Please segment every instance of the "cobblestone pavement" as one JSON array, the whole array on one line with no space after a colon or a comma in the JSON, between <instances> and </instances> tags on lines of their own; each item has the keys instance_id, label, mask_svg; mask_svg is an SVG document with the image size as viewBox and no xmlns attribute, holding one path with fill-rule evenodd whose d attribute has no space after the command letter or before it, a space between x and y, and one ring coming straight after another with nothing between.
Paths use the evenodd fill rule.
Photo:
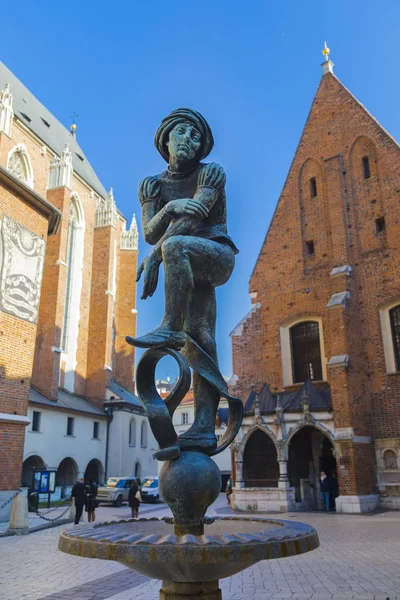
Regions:
<instances>
[{"instance_id":1,"label":"cobblestone pavement","mask_svg":"<svg viewBox=\"0 0 400 600\"><path fill-rule=\"evenodd\" d=\"M312 524L319 532L321 547L313 552L298 557L262 562L239 574L220 582L224 600L243 600L249 598L256 600L280 599L347 600L400 600L400 512L387 513L367 516L326 514L320 513L291 513L278 516ZM158 600L160 582L148 579L116 563L70 556L57 551L58 538L62 529L73 527L69 525L19 537L0 538L0 600ZM130 514L127 508L101 507L98 511L98 520L125 518ZM142 515L159 516L170 513L165 506L143 505ZM209 514L232 514L225 505L225 500L222 495Z\"/></svg>"}]
</instances>

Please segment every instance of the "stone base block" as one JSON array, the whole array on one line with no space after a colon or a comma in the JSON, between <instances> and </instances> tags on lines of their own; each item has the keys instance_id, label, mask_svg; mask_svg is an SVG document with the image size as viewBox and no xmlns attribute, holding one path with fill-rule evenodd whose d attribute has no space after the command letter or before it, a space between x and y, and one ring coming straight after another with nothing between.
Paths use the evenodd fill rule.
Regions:
<instances>
[{"instance_id":1,"label":"stone base block","mask_svg":"<svg viewBox=\"0 0 400 600\"><path fill-rule=\"evenodd\" d=\"M374 494L368 494L370 495L347 496L339 496L336 500L336 513L358 514L370 512L374 510L378 507L379 503L379 496Z\"/></svg>"},{"instance_id":2,"label":"stone base block","mask_svg":"<svg viewBox=\"0 0 400 600\"><path fill-rule=\"evenodd\" d=\"M197 598L204 600L222 600L222 596L218 581L204 582L194 583L196 582L171 582L163 581L162 588L160 591L160 600L193 600Z\"/></svg>"},{"instance_id":3,"label":"stone base block","mask_svg":"<svg viewBox=\"0 0 400 600\"><path fill-rule=\"evenodd\" d=\"M11 510L11 502L10 502L2 509L0 509L0 523L7 522L9 521ZM0 490L0 505L1 505L10 499L15 494L17 490L5 491Z\"/></svg>"},{"instance_id":4,"label":"stone base block","mask_svg":"<svg viewBox=\"0 0 400 600\"><path fill-rule=\"evenodd\" d=\"M274 488L246 488L234 489L231 497L232 509L247 512L264 512L283 513L295 509L295 498L293 488L286 488Z\"/></svg>"}]
</instances>

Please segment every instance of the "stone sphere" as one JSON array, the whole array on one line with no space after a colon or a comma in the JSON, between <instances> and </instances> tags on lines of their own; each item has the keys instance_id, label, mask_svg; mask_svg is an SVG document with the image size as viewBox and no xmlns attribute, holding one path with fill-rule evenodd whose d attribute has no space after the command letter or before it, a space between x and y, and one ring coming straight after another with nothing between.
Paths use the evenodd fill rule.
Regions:
<instances>
[{"instance_id":1,"label":"stone sphere","mask_svg":"<svg viewBox=\"0 0 400 600\"><path fill-rule=\"evenodd\" d=\"M204 453L193 451L184 451L177 459L165 462L159 474L159 485L162 496L172 510L176 524L190 524L199 523L201 518L206 514L207 509L217 498L221 490L221 475L218 467L214 461Z\"/></svg>"}]
</instances>

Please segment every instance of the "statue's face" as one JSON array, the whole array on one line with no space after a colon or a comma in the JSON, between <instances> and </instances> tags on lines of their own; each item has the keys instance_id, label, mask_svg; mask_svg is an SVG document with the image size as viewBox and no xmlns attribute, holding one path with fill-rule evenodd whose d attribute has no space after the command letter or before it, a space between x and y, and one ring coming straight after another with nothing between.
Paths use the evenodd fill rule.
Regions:
<instances>
[{"instance_id":1,"label":"statue's face","mask_svg":"<svg viewBox=\"0 0 400 600\"><path fill-rule=\"evenodd\" d=\"M195 158L201 146L201 134L191 123L183 123L175 126L171 131L169 135L168 149L170 156L180 162L184 162L192 160Z\"/></svg>"}]
</instances>

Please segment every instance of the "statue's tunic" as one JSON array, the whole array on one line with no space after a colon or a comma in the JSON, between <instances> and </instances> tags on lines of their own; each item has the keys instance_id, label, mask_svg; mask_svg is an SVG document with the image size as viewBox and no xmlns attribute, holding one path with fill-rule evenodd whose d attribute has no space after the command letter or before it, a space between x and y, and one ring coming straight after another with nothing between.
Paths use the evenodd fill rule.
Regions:
<instances>
[{"instance_id":1,"label":"statue's tunic","mask_svg":"<svg viewBox=\"0 0 400 600\"><path fill-rule=\"evenodd\" d=\"M139 197L142 203L148 201L154 201L159 203L156 212L158 212L170 201L185 198L193 198L199 186L199 183L215 188L218 193L218 198L205 219L201 221L197 227L190 235L205 238L229 245L236 255L238 253L238 249L227 232L227 226L226 222L227 218L225 184L225 174L221 166L213 164L214 170L214 181L207 181L207 177L200 182L201 178L201 172L211 166L211 164L199 163L193 170L188 173L175 173L167 170L156 176L160 186L161 192L159 200L148 200L143 197L143 188L145 180L143 180L139 188Z\"/></svg>"}]
</instances>

